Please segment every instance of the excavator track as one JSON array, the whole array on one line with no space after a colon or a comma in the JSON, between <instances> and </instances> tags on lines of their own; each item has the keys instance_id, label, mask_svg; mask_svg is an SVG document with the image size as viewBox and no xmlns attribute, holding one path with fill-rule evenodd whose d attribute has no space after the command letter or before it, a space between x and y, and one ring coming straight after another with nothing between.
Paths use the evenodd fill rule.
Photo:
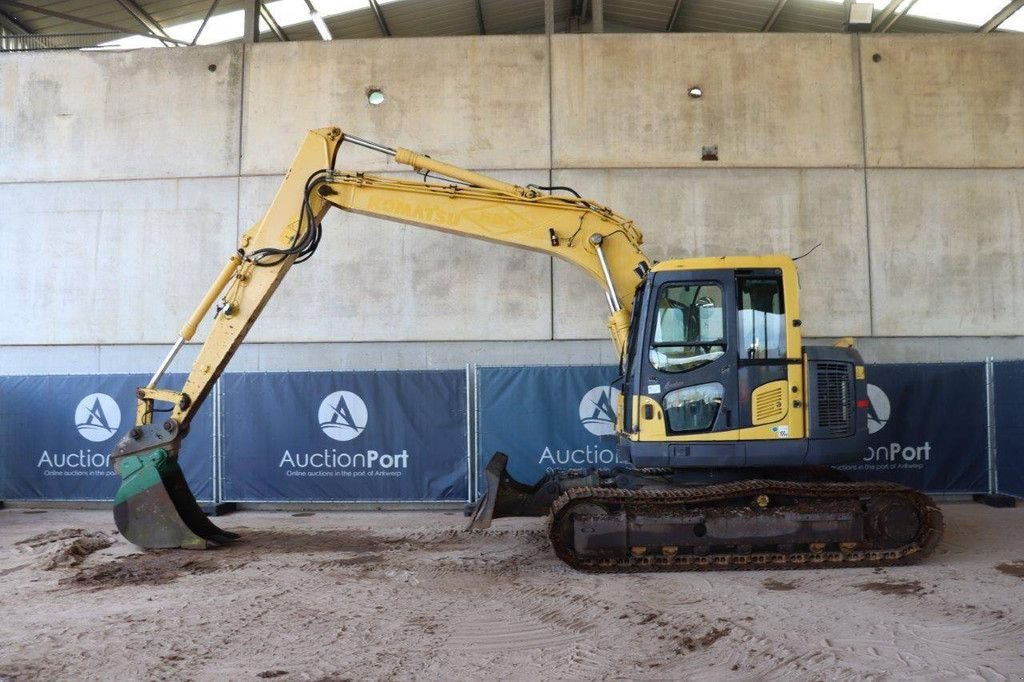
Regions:
<instances>
[{"instance_id":1,"label":"excavator track","mask_svg":"<svg viewBox=\"0 0 1024 682\"><path fill-rule=\"evenodd\" d=\"M549 536L557 556L575 569L591 572L605 572L798 569L842 567L883 567L916 563L929 555L943 536L943 516L929 496L898 484L882 482L797 482L757 479L720 484L662 489L623 489L611 487L582 487L567 489L552 505L549 520Z\"/></svg>"}]
</instances>

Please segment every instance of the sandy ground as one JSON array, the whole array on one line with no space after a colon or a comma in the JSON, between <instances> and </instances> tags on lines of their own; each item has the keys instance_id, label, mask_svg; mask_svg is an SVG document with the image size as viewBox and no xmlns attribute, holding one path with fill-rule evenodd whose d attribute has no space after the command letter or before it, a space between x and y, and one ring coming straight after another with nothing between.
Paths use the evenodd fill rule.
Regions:
<instances>
[{"instance_id":1,"label":"sandy ground","mask_svg":"<svg viewBox=\"0 0 1024 682\"><path fill-rule=\"evenodd\" d=\"M108 511L0 510L0 680L44 679L295 680L378 679L810 679L1023 679L1024 663L1024 509L996 509L965 503L946 505L947 536L936 555L923 565L905 568L598 576L576 573L553 558L540 520L499 520L489 532L461 533L464 518L453 512L320 512L298 518L290 513L246 512L220 518L222 525L246 534L232 547L206 552L169 551L141 553L115 535Z\"/></svg>"}]
</instances>

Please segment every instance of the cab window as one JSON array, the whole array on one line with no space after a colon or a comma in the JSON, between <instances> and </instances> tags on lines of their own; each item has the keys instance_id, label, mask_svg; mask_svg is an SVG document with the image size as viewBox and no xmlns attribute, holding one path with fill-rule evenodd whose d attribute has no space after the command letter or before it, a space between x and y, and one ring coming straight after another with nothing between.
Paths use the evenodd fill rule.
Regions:
<instances>
[{"instance_id":1,"label":"cab window","mask_svg":"<svg viewBox=\"0 0 1024 682\"><path fill-rule=\"evenodd\" d=\"M664 372L683 372L693 370L712 362L722 356L726 350L722 288L714 283L667 284L660 291L654 313L654 332L648 359L656 370Z\"/></svg>"},{"instance_id":2,"label":"cab window","mask_svg":"<svg viewBox=\"0 0 1024 682\"><path fill-rule=\"evenodd\" d=\"M683 388L667 393L664 400L664 406L670 432L676 433L692 431L703 431L711 428L720 409L725 387L720 383L714 382Z\"/></svg>"},{"instance_id":3,"label":"cab window","mask_svg":"<svg viewBox=\"0 0 1024 682\"><path fill-rule=\"evenodd\" d=\"M738 351L740 359L753 360L777 359L786 357L786 328L780 279L769 277L738 277Z\"/></svg>"}]
</instances>

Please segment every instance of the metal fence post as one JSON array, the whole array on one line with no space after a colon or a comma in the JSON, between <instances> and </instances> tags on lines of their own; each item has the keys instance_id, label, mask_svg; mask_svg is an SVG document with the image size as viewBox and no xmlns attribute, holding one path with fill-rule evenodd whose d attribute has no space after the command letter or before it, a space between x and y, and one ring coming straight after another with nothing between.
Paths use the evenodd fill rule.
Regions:
<instances>
[{"instance_id":1,"label":"metal fence post","mask_svg":"<svg viewBox=\"0 0 1024 682\"><path fill-rule=\"evenodd\" d=\"M467 363L465 367L466 383L466 437L467 459L467 503L472 503L475 499L474 481L475 477L475 469L474 426L475 417L474 412L474 372L471 364Z\"/></svg>"},{"instance_id":2,"label":"metal fence post","mask_svg":"<svg viewBox=\"0 0 1024 682\"><path fill-rule=\"evenodd\" d=\"M998 475L997 462L995 406L994 365L994 357L989 357L985 359L986 395L987 443L987 451L989 478L989 494L994 495L998 494Z\"/></svg>"}]
</instances>

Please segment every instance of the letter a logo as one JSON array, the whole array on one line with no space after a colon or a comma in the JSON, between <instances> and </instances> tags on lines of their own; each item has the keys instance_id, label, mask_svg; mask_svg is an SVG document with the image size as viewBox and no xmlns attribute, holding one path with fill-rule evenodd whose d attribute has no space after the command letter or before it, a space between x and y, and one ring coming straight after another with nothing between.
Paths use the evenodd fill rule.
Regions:
<instances>
[{"instance_id":1,"label":"letter a logo","mask_svg":"<svg viewBox=\"0 0 1024 682\"><path fill-rule=\"evenodd\" d=\"M75 411L75 425L80 434L89 441L96 442L102 442L111 438L120 426L121 414L119 407L112 397L103 393L94 393L86 396L78 404Z\"/></svg>"},{"instance_id":2,"label":"letter a logo","mask_svg":"<svg viewBox=\"0 0 1024 682\"><path fill-rule=\"evenodd\" d=\"M583 397L579 406L579 417L584 427L591 433L598 436L615 434L616 420L616 413L615 408L619 398L620 390L610 386L599 386L591 389Z\"/></svg>"},{"instance_id":3,"label":"letter a logo","mask_svg":"<svg viewBox=\"0 0 1024 682\"><path fill-rule=\"evenodd\" d=\"M347 441L356 438L365 430L368 420L368 412L365 404L359 396L349 391L336 391L325 397L320 405L318 413L320 427L327 436L337 441Z\"/></svg>"},{"instance_id":4,"label":"letter a logo","mask_svg":"<svg viewBox=\"0 0 1024 682\"><path fill-rule=\"evenodd\" d=\"M869 434L873 434L881 430L887 423L891 415L891 405L888 397L881 388L873 384L868 384L867 389L867 393L869 401L869 407L867 413L867 422Z\"/></svg>"}]
</instances>

